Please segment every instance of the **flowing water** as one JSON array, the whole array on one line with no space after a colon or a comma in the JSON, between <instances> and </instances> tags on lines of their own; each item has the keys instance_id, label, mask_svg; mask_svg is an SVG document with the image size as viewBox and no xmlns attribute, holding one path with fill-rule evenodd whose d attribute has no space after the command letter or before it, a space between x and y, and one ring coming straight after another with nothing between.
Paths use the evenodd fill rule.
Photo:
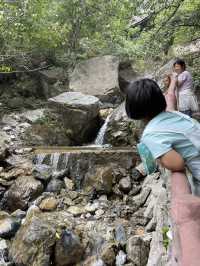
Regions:
<instances>
[{"instance_id":1,"label":"flowing water","mask_svg":"<svg viewBox=\"0 0 200 266\"><path fill-rule=\"evenodd\" d=\"M110 120L111 115L108 115L105 121L98 134L95 141L95 145L103 145L104 143L104 138L108 124Z\"/></svg>"}]
</instances>

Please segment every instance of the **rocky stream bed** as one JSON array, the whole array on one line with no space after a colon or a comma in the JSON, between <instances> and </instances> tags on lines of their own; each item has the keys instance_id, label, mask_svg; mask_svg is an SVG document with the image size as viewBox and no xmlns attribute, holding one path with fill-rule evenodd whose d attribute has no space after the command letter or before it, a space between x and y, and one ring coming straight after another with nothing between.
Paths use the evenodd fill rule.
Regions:
<instances>
[{"instance_id":1,"label":"rocky stream bed","mask_svg":"<svg viewBox=\"0 0 200 266\"><path fill-rule=\"evenodd\" d=\"M48 94L49 99L39 109L13 112L3 114L0 125L0 266L7 266L115 266L165 266L169 261L169 255L168 240L165 234L170 223L168 214L169 194L168 174L159 168L155 174L147 176L139 160L135 147L143 127L141 123L129 120L124 111L123 94L120 94L119 83L127 83L129 76L125 75L122 68L119 80L118 74L119 62L111 57L102 57L86 62L75 69L70 85L70 90L63 90L57 95ZM52 86L45 83L45 89L50 88L52 93ZM94 85L93 91L90 84ZM87 68L88 73L84 72ZM109 78L112 77L112 83Z\"/></svg>"}]
</instances>

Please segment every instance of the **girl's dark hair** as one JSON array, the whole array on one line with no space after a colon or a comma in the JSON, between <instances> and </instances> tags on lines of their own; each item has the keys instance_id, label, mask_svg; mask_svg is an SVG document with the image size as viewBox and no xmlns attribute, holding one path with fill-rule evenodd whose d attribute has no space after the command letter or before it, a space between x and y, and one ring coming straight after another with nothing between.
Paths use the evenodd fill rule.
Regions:
<instances>
[{"instance_id":1,"label":"girl's dark hair","mask_svg":"<svg viewBox=\"0 0 200 266\"><path fill-rule=\"evenodd\" d=\"M154 81L150 79L141 79L130 84L127 90L125 107L126 109L127 115L131 118L137 120L147 118L151 119L166 109L166 103L165 98L161 90L155 81Z\"/></svg>"},{"instance_id":2,"label":"girl's dark hair","mask_svg":"<svg viewBox=\"0 0 200 266\"><path fill-rule=\"evenodd\" d=\"M186 65L185 61L181 59L178 59L174 62L173 66L175 67L176 64L180 65L184 70L186 69Z\"/></svg>"}]
</instances>

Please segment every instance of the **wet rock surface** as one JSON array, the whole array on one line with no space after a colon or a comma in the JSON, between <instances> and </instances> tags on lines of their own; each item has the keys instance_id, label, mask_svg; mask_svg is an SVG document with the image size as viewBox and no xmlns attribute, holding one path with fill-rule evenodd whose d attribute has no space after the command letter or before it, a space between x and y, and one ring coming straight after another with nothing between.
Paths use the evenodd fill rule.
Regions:
<instances>
[{"instance_id":1,"label":"wet rock surface","mask_svg":"<svg viewBox=\"0 0 200 266\"><path fill-rule=\"evenodd\" d=\"M54 265L63 266L74 265L78 266L83 265L132 265L141 266L146 264L151 265L152 258L149 258L149 254L154 254L152 249L161 242L162 234L158 237L151 233L157 230L161 230L167 221L159 221L158 205L162 203L160 211L167 202L160 200L160 193L166 193L166 189L162 185L164 181L160 178L160 173L145 177L135 167L138 158L133 149L84 148L72 148L67 152L52 152L43 153L39 152L37 156L27 156L27 151L23 150L19 153L11 154L5 160L13 163L0 169L0 174L2 182L2 217L0 214L0 237L10 241L10 245L6 248L8 255L4 262L16 265L39 266ZM33 163L30 158L34 158Z\"/></svg>"}]
</instances>

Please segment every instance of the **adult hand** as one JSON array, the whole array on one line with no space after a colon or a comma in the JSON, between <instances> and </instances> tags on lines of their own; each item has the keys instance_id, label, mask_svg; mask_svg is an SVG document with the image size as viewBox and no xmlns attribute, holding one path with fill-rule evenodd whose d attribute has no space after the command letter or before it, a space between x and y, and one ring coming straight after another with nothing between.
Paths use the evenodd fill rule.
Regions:
<instances>
[{"instance_id":1,"label":"adult hand","mask_svg":"<svg viewBox=\"0 0 200 266\"><path fill-rule=\"evenodd\" d=\"M177 81L178 75L176 72L173 72L171 75L171 79Z\"/></svg>"}]
</instances>

